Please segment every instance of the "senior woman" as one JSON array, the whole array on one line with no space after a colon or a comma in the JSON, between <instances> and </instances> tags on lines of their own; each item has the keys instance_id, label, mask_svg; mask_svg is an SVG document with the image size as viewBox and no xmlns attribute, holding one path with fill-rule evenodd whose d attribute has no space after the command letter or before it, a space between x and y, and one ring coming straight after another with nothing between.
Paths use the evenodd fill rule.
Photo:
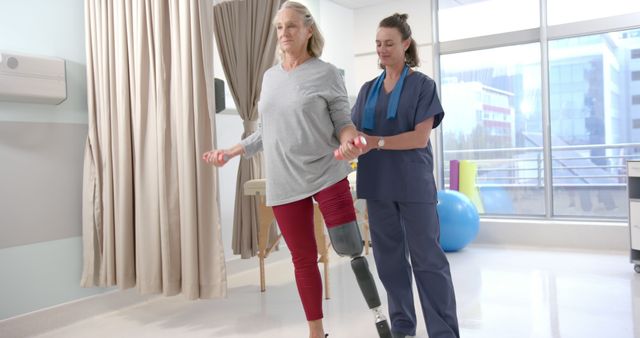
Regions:
<instances>
[{"instance_id":1,"label":"senior woman","mask_svg":"<svg viewBox=\"0 0 640 338\"><path fill-rule=\"evenodd\" d=\"M363 245L358 226L347 177L350 171L348 162L334 159L334 149L338 148L345 160L355 159L361 152L353 143L359 137L350 117L350 110L344 82L336 67L319 59L324 41L311 14L306 7L296 2L287 1L281 7L274 20L282 62L265 72L258 107L261 120L257 131L229 149L209 151L202 156L204 160L217 166L224 165L228 159L238 155L249 157L260 151L264 152L266 176L266 204L272 207L280 230L292 255L297 286L308 324L310 338L325 337L322 319L322 284L317 262L317 249L314 235L313 212L313 199L317 202L324 218L333 247L339 255L352 257L351 265L369 308L374 311L376 326L381 337L390 337L390 331L383 313L374 280L365 258L361 256Z\"/></svg>"}]
</instances>

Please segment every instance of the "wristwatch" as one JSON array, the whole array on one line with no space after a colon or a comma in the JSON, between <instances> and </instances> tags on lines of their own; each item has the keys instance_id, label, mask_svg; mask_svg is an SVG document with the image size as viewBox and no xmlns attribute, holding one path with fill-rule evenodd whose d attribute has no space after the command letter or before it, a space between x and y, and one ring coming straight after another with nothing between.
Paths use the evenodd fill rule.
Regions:
<instances>
[{"instance_id":1,"label":"wristwatch","mask_svg":"<svg viewBox=\"0 0 640 338\"><path fill-rule=\"evenodd\" d=\"M377 144L377 148L378 150L383 148L385 144L385 141L383 137L380 137L378 140Z\"/></svg>"}]
</instances>

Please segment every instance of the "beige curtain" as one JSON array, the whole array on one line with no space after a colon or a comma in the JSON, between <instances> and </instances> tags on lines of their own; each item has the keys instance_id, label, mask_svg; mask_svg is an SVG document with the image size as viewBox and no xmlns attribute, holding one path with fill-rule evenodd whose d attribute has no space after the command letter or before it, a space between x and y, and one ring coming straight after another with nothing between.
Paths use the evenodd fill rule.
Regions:
<instances>
[{"instance_id":1,"label":"beige curtain","mask_svg":"<svg viewBox=\"0 0 640 338\"><path fill-rule=\"evenodd\" d=\"M121 289L136 286L141 293L184 294L188 299L222 297L226 295L226 276L217 197L217 174L213 167L204 164L199 156L211 147L212 131L210 118L213 96L211 89L212 61L211 1L201 0L119 0L107 1L85 0L89 131L85 151L83 194L83 264L82 287L117 285Z\"/></svg>"},{"instance_id":2,"label":"beige curtain","mask_svg":"<svg viewBox=\"0 0 640 338\"><path fill-rule=\"evenodd\" d=\"M214 7L214 25L217 44L225 75L238 112L244 123L244 131L240 138L245 138L255 131L258 118L257 105L260 93L263 73L274 64L276 52L276 33L272 25L272 21L282 1L278 0L234 0L217 3ZM240 254L242 258L253 257L258 251L257 234L258 225L257 198L243 195L244 182L256 178L262 178L262 156L258 155L250 159L241 158L237 176L232 247L234 254ZM273 228L270 233L272 242L276 234Z\"/></svg>"}]
</instances>

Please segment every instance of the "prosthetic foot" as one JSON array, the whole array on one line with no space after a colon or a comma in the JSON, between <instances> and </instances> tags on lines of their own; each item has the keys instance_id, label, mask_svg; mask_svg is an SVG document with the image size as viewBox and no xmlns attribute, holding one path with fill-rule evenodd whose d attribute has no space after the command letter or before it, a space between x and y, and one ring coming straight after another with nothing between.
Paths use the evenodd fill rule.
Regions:
<instances>
[{"instance_id":1,"label":"prosthetic foot","mask_svg":"<svg viewBox=\"0 0 640 338\"><path fill-rule=\"evenodd\" d=\"M392 338L388 322L383 312L378 292L372 275L369 268L366 258L362 256L363 244L359 229L356 222L355 221L330 228L328 230L332 245L337 253L341 256L348 256L352 258L351 265L362 293L368 306L373 312L376 327L380 338Z\"/></svg>"}]
</instances>

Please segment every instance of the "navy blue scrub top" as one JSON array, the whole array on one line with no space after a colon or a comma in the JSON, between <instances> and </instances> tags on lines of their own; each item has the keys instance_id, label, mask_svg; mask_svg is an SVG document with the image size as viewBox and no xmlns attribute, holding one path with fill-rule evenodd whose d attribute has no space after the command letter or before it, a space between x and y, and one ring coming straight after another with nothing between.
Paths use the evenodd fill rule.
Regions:
<instances>
[{"instance_id":1,"label":"navy blue scrub top","mask_svg":"<svg viewBox=\"0 0 640 338\"><path fill-rule=\"evenodd\" d=\"M431 145L429 142L426 148L407 150L372 150L358 158L357 175L357 198L403 202L437 203L437 192L433 172L433 157ZM434 117L433 129L439 126L444 116L444 112L437 94L435 82L425 74L415 71L407 75L400 97L396 118L388 120L386 116L390 93L386 93L383 86L380 90L375 110L375 124L373 130L363 130L362 124L366 99L373 86L375 79L364 84L359 92L356 103L352 109L352 119L357 129L369 135L387 137L414 130L417 124L429 118Z\"/></svg>"}]
</instances>

